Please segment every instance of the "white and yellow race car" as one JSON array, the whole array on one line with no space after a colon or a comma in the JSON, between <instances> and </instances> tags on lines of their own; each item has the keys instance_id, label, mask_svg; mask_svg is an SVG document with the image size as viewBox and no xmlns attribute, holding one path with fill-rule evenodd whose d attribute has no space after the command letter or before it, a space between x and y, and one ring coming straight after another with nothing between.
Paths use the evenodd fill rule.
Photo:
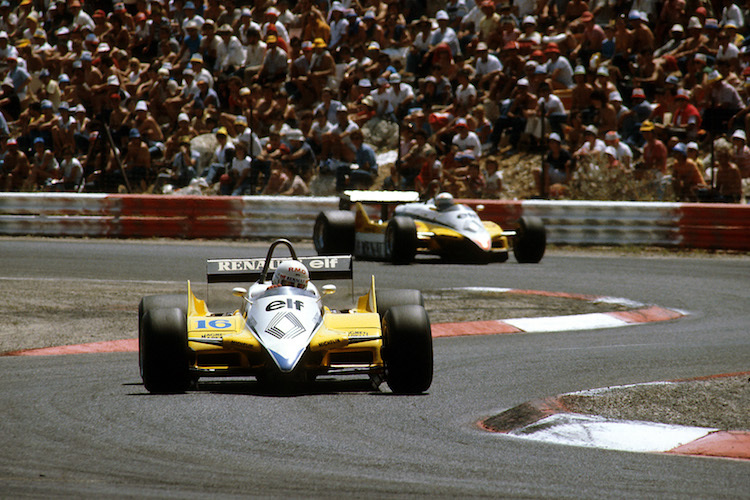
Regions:
<instances>
[{"instance_id":1,"label":"white and yellow race car","mask_svg":"<svg viewBox=\"0 0 750 500\"><path fill-rule=\"evenodd\" d=\"M336 292L336 285L328 284L319 289L311 280L353 279L351 255L297 258L293 245L287 240L277 240L271 245L265 258L212 259L207 262L207 282L212 283L251 282L249 288L234 288L233 293L241 303L231 312L210 312L205 301L194 295L189 281L185 295L155 295L143 297L139 306L139 367L145 388L151 393L175 393L187 391L202 377L243 376L255 377L259 382L285 385L311 381L322 375L366 375L378 387L384 380L394 393L412 394L426 391L431 386L433 367L431 328L420 291L414 290L376 291L373 277L367 294L359 297L353 307L346 309L332 309L325 304ZM309 271L310 283L303 288L271 283L270 277L274 269L290 259L303 264ZM274 249L280 245L288 248L291 257L273 258Z\"/></svg>"},{"instance_id":2,"label":"white and yellow race car","mask_svg":"<svg viewBox=\"0 0 750 500\"><path fill-rule=\"evenodd\" d=\"M449 193L441 193L428 201L419 202L417 192L345 191L342 197L342 207L354 206L354 210L325 211L319 214L314 225L313 240L318 255L330 255L338 253L351 253L357 258L390 261L395 264L407 264L412 262L417 254L433 254L451 262L473 263L506 262L511 247L518 263L539 263L546 250L546 231L539 217L520 217L516 230L505 230L493 221L483 221L471 207L455 202ZM366 209L372 205L379 205L382 209L379 219ZM388 208L396 205L391 217Z\"/></svg>"}]
</instances>

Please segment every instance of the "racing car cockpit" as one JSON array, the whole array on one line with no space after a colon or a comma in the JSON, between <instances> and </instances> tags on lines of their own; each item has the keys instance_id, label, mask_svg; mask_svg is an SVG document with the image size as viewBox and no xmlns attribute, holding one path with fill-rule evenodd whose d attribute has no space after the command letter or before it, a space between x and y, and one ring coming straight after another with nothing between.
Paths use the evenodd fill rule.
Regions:
<instances>
[{"instance_id":1,"label":"racing car cockpit","mask_svg":"<svg viewBox=\"0 0 750 500\"><path fill-rule=\"evenodd\" d=\"M435 206L438 211L445 211L449 209L455 205L454 199L451 194L446 192L442 192L435 196L434 201Z\"/></svg>"}]
</instances>

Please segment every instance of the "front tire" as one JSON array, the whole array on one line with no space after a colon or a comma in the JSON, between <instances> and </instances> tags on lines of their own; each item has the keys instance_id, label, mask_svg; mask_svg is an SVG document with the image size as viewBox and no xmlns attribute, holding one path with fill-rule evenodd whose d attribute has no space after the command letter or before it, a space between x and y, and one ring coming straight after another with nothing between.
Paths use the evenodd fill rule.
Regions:
<instances>
[{"instance_id":1,"label":"front tire","mask_svg":"<svg viewBox=\"0 0 750 500\"><path fill-rule=\"evenodd\" d=\"M319 213L314 226L313 242L318 255L352 254L354 250L355 232L355 213L348 211L328 211Z\"/></svg>"},{"instance_id":2,"label":"front tire","mask_svg":"<svg viewBox=\"0 0 750 500\"><path fill-rule=\"evenodd\" d=\"M145 388L152 393L181 393L188 389L191 379L189 371L187 339L187 317L185 311L180 306L174 307L177 297L186 302L186 296L151 296L143 299L139 307L141 315L139 322L139 360L141 375Z\"/></svg>"},{"instance_id":3,"label":"front tire","mask_svg":"<svg viewBox=\"0 0 750 500\"><path fill-rule=\"evenodd\" d=\"M517 234L514 242L513 249L516 260L520 263L539 263L544 255L546 247L546 231L542 219L538 217L521 217Z\"/></svg>"},{"instance_id":4,"label":"front tire","mask_svg":"<svg viewBox=\"0 0 750 500\"><path fill-rule=\"evenodd\" d=\"M385 379L392 391L397 394L417 394L425 392L430 386L433 378L433 354L431 330L429 319L424 308L417 305L392 306L386 313L383 322L383 356L386 370Z\"/></svg>"},{"instance_id":5,"label":"front tire","mask_svg":"<svg viewBox=\"0 0 750 500\"><path fill-rule=\"evenodd\" d=\"M393 264L400 265L408 264L412 262L416 254L417 244L416 226L414 220L408 217L396 216L387 225L385 234L386 256Z\"/></svg>"}]
</instances>

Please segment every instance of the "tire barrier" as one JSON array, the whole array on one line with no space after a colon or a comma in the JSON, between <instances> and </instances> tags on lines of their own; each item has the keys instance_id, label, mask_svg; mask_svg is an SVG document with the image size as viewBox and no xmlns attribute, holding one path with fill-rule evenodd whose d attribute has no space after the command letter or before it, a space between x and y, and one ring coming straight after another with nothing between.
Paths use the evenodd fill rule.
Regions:
<instances>
[{"instance_id":1,"label":"tire barrier","mask_svg":"<svg viewBox=\"0 0 750 500\"><path fill-rule=\"evenodd\" d=\"M135 238L163 237L193 239L264 238L286 237L309 240L317 213L338 208L338 197L226 196L191 196L37 193L0 193L0 235L18 235ZM458 200L477 209L481 217L511 229L522 214L541 217L547 229L549 243L573 245L639 245L750 251L750 205L645 202Z\"/></svg>"}]
</instances>

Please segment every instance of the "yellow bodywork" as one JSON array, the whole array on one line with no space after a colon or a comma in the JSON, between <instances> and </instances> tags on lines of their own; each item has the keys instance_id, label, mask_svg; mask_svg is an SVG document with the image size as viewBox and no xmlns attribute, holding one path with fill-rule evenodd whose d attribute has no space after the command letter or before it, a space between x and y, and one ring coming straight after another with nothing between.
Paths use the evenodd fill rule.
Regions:
<instances>
[{"instance_id":1,"label":"yellow bodywork","mask_svg":"<svg viewBox=\"0 0 750 500\"><path fill-rule=\"evenodd\" d=\"M372 277L368 293L358 298L355 308L340 312L323 307L323 323L309 343L308 352L298 365L305 370L321 374L334 370L363 370L375 373L383 370L381 327L375 296L374 276ZM254 374L263 370L270 363L260 343L245 323L245 315L238 309L231 313L214 314L209 311L205 302L195 296L188 281L188 300L187 321L190 367L204 375L220 375L225 373L244 374Z\"/></svg>"}]
</instances>

